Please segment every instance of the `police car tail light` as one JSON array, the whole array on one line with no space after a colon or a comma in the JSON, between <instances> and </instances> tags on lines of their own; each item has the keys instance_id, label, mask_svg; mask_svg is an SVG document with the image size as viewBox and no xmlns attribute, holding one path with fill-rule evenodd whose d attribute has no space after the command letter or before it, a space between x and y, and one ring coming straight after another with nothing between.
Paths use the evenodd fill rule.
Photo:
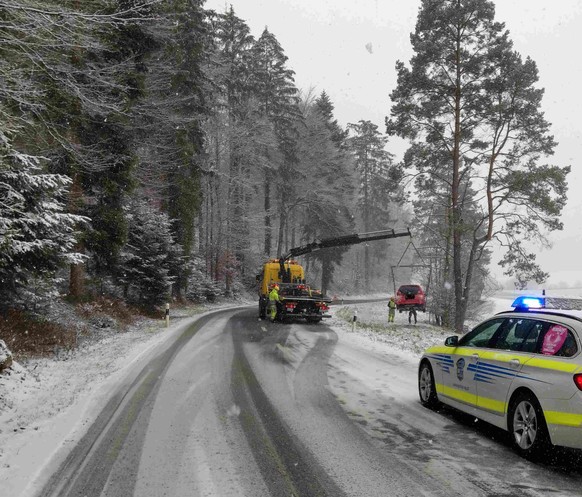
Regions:
<instances>
[{"instance_id":1,"label":"police car tail light","mask_svg":"<svg viewBox=\"0 0 582 497\"><path fill-rule=\"evenodd\" d=\"M540 309L545 307L545 299L540 297L520 296L515 299L511 306L517 309Z\"/></svg>"},{"instance_id":2,"label":"police car tail light","mask_svg":"<svg viewBox=\"0 0 582 497\"><path fill-rule=\"evenodd\" d=\"M578 389L582 391L582 374L575 374L573 378L574 380L574 382L578 388Z\"/></svg>"}]
</instances>

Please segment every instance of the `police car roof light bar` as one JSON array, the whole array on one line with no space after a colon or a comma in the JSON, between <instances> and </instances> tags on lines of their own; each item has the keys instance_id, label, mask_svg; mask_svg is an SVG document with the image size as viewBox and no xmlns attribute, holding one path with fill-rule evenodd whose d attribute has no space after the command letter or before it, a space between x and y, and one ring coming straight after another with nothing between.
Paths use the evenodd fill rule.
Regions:
<instances>
[{"instance_id":1,"label":"police car roof light bar","mask_svg":"<svg viewBox=\"0 0 582 497\"><path fill-rule=\"evenodd\" d=\"M540 309L545 308L545 298L540 297L522 296L518 296L514 301L511 306L515 308L516 311L519 310Z\"/></svg>"}]
</instances>

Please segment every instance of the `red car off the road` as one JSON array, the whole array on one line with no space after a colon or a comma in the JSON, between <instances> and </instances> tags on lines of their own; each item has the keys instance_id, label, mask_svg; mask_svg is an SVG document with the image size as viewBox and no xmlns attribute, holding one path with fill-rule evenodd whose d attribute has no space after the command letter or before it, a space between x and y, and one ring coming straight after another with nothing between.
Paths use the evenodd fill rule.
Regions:
<instances>
[{"instance_id":1,"label":"red car off the road","mask_svg":"<svg viewBox=\"0 0 582 497\"><path fill-rule=\"evenodd\" d=\"M419 310L425 312L426 308L426 296L420 285L414 285L404 285L400 286L396 294L396 303L397 309L401 312L413 309Z\"/></svg>"}]
</instances>

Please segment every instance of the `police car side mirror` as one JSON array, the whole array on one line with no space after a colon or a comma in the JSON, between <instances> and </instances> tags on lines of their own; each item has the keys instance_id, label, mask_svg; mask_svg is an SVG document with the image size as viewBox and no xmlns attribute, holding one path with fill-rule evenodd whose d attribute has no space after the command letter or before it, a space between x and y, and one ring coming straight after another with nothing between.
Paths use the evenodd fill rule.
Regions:
<instances>
[{"instance_id":1,"label":"police car side mirror","mask_svg":"<svg viewBox=\"0 0 582 497\"><path fill-rule=\"evenodd\" d=\"M447 337L445 341L445 346L447 346L454 347L458 345L458 336L449 336L451 337Z\"/></svg>"}]
</instances>

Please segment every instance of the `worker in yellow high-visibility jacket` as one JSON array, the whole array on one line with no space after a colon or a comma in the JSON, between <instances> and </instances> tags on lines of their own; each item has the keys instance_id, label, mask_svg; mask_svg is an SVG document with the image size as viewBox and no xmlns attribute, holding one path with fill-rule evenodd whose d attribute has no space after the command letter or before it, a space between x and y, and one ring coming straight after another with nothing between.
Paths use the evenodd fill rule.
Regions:
<instances>
[{"instance_id":1,"label":"worker in yellow high-visibility jacket","mask_svg":"<svg viewBox=\"0 0 582 497\"><path fill-rule=\"evenodd\" d=\"M388 310L389 308L388 317L388 322L394 322L395 314L396 307L397 307L393 296L389 299L388 306Z\"/></svg>"},{"instance_id":2,"label":"worker in yellow high-visibility jacket","mask_svg":"<svg viewBox=\"0 0 582 497\"><path fill-rule=\"evenodd\" d=\"M267 311L270 315L270 321L273 322L275 321L277 314L277 306L280 301L280 298L278 293L279 287L276 283L272 288L269 294L269 302Z\"/></svg>"}]
</instances>

